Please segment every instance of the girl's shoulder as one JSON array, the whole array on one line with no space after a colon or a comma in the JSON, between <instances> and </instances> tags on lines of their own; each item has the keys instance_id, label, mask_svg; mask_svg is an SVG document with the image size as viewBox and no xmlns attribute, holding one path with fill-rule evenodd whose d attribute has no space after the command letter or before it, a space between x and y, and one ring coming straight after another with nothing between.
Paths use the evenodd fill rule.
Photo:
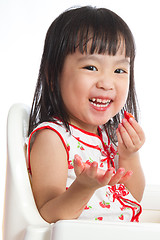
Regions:
<instances>
[{"instance_id":1,"label":"girl's shoulder","mask_svg":"<svg viewBox=\"0 0 160 240\"><path fill-rule=\"evenodd\" d=\"M62 125L55 122L42 122L44 123L40 123L31 133L29 137L26 142L27 146L27 154L28 166L28 170L31 171L30 161L31 159L31 151L33 155L33 151L37 156L42 155L42 154L46 156L55 156L56 153L62 153L66 155L66 149L67 147L63 137L63 132L65 132L65 128Z\"/></svg>"},{"instance_id":2,"label":"girl's shoulder","mask_svg":"<svg viewBox=\"0 0 160 240\"><path fill-rule=\"evenodd\" d=\"M60 136L61 134L66 132L66 130L62 122L57 120L58 121L50 122L43 122L37 125L30 134L28 138L26 140L27 146L29 143L31 147L33 143L34 142L36 137L38 136L36 135L42 134L40 135L45 134L46 134L46 135L50 133L51 132L47 130L52 130L53 135L58 135ZM57 134L54 134L55 133Z\"/></svg>"},{"instance_id":3,"label":"girl's shoulder","mask_svg":"<svg viewBox=\"0 0 160 240\"><path fill-rule=\"evenodd\" d=\"M54 130L59 129L57 130L63 129L64 132L64 127L65 129L63 122L59 120L55 119L53 120L55 121L45 122L39 123L33 130L30 135L30 136L34 134L35 132L45 129L49 129L53 130L56 129Z\"/></svg>"}]
</instances>

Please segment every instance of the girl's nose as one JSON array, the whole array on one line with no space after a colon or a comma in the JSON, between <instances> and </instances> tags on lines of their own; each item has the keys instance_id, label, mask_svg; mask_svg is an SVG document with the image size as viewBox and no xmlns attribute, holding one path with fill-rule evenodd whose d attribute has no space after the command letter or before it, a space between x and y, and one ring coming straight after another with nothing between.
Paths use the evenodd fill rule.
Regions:
<instances>
[{"instance_id":1,"label":"girl's nose","mask_svg":"<svg viewBox=\"0 0 160 240\"><path fill-rule=\"evenodd\" d=\"M97 88L105 90L113 90L114 86L114 83L113 76L109 76L103 75L105 76L101 76L97 81Z\"/></svg>"}]
</instances>

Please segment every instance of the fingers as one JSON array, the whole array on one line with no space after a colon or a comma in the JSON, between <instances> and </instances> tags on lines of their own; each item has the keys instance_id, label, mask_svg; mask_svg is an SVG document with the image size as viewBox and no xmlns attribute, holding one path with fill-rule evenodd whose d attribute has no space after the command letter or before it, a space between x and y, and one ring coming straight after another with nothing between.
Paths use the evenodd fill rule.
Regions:
<instances>
[{"instance_id":1,"label":"fingers","mask_svg":"<svg viewBox=\"0 0 160 240\"><path fill-rule=\"evenodd\" d=\"M125 183L129 180L133 173L132 171L127 171L124 176L120 179L119 183Z\"/></svg>"},{"instance_id":2,"label":"fingers","mask_svg":"<svg viewBox=\"0 0 160 240\"><path fill-rule=\"evenodd\" d=\"M77 153L74 157L74 169L76 176L78 176L82 173L84 169L84 165L81 158Z\"/></svg>"},{"instance_id":3,"label":"fingers","mask_svg":"<svg viewBox=\"0 0 160 240\"><path fill-rule=\"evenodd\" d=\"M114 185L118 183L119 183L119 182L123 176L125 172L125 169L123 168L119 168L116 173L111 179L109 182L109 185Z\"/></svg>"},{"instance_id":4,"label":"fingers","mask_svg":"<svg viewBox=\"0 0 160 240\"><path fill-rule=\"evenodd\" d=\"M88 169L88 176L91 178L95 178L97 175L98 163L97 162L93 162L89 168Z\"/></svg>"},{"instance_id":5,"label":"fingers","mask_svg":"<svg viewBox=\"0 0 160 240\"><path fill-rule=\"evenodd\" d=\"M128 120L124 118L121 124L119 124L117 131L116 131L119 144L124 144L126 148L130 150L131 151L137 151L143 144L145 140L144 132L140 126L134 118L129 118L129 120Z\"/></svg>"},{"instance_id":6,"label":"fingers","mask_svg":"<svg viewBox=\"0 0 160 240\"><path fill-rule=\"evenodd\" d=\"M125 169L123 168L119 168L116 173L115 175L114 173L115 169L114 168L110 168L106 171L103 170L98 168L98 163L96 162L94 162L90 165L92 166L85 165L82 161L81 157L79 155L75 155L74 160L74 167L75 173L77 177L82 174L82 171L87 177L88 175L88 182L90 178L91 179L95 179L95 185L97 180L98 183L99 181L100 186L110 185L114 185L120 183L124 183L129 180L133 172L131 171L127 171L125 174Z\"/></svg>"},{"instance_id":7,"label":"fingers","mask_svg":"<svg viewBox=\"0 0 160 240\"><path fill-rule=\"evenodd\" d=\"M112 185L111 186L116 184L123 183L127 182L129 180L133 173L132 171L127 171L125 174L125 169L123 168L119 168L116 173L117 174L113 175L108 183L108 185Z\"/></svg>"},{"instance_id":8,"label":"fingers","mask_svg":"<svg viewBox=\"0 0 160 240\"><path fill-rule=\"evenodd\" d=\"M142 142L145 138L145 136L143 130L136 120L133 118L129 118L129 120L128 121L135 131L139 137L139 138Z\"/></svg>"},{"instance_id":9,"label":"fingers","mask_svg":"<svg viewBox=\"0 0 160 240\"><path fill-rule=\"evenodd\" d=\"M121 144L124 144L126 148L132 151L132 147L133 148L135 144L132 140L132 138L126 128L121 124L119 124L117 131L118 144L119 148Z\"/></svg>"},{"instance_id":10,"label":"fingers","mask_svg":"<svg viewBox=\"0 0 160 240\"><path fill-rule=\"evenodd\" d=\"M106 185L108 185L112 178L114 174L114 170L116 169L112 168L109 168L105 173L99 180L101 183L101 184Z\"/></svg>"},{"instance_id":11,"label":"fingers","mask_svg":"<svg viewBox=\"0 0 160 240\"><path fill-rule=\"evenodd\" d=\"M104 175L101 179L101 181L103 184L104 185L111 185L111 186L116 184L123 183L127 182L129 180L133 173L132 171L127 171L125 174L125 169L123 168L119 168L116 173L117 174L113 174L114 172L114 168L111 168L107 170Z\"/></svg>"},{"instance_id":12,"label":"fingers","mask_svg":"<svg viewBox=\"0 0 160 240\"><path fill-rule=\"evenodd\" d=\"M90 167L88 164L83 163L81 158L77 153L74 157L74 169L76 176L79 176L84 170L90 178L92 178L96 177L97 174L98 164L97 162L93 162Z\"/></svg>"}]
</instances>

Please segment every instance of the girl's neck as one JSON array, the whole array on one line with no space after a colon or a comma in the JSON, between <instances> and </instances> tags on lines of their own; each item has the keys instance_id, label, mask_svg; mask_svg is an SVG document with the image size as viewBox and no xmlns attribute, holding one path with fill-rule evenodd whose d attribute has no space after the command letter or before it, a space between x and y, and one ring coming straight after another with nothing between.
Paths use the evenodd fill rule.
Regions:
<instances>
[{"instance_id":1,"label":"girl's neck","mask_svg":"<svg viewBox=\"0 0 160 240\"><path fill-rule=\"evenodd\" d=\"M84 123L85 124L81 123L78 123L72 120L72 121L69 122L69 124L74 125L74 126L79 128L87 132L92 133L98 135L99 135L98 128L98 126L90 126Z\"/></svg>"}]
</instances>

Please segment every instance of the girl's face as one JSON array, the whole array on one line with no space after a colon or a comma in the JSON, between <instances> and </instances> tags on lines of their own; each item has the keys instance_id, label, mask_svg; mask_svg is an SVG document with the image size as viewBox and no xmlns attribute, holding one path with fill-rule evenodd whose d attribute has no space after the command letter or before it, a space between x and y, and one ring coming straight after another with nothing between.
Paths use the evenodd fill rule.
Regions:
<instances>
[{"instance_id":1,"label":"girl's face","mask_svg":"<svg viewBox=\"0 0 160 240\"><path fill-rule=\"evenodd\" d=\"M106 54L81 54L78 50L74 53L67 56L65 60L62 72L60 78L60 82L61 94L67 111L70 119L70 123L86 131L93 133L97 133L97 126L104 124L111 118L117 114L123 107L126 101L128 93L129 85L129 79L130 59L125 57L125 52L123 46L120 46L119 50L115 56L111 56Z\"/></svg>"}]
</instances>

